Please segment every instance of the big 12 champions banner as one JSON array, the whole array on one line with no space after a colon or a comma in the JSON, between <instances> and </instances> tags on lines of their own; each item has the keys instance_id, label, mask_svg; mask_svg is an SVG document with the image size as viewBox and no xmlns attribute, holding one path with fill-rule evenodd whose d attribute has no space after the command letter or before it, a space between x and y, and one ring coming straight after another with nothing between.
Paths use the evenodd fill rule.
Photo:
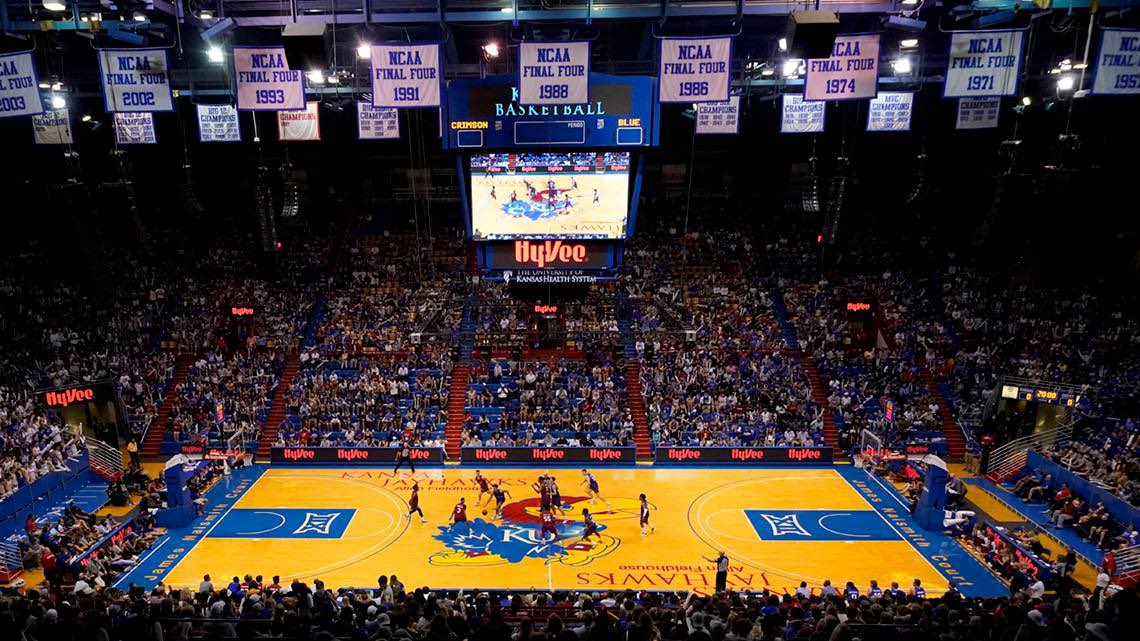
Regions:
<instances>
[{"instance_id":1,"label":"big 12 champions banner","mask_svg":"<svg viewBox=\"0 0 1140 641\"><path fill-rule=\"evenodd\" d=\"M173 95L170 82L167 54L166 49L99 49L97 53L104 96L105 109L109 112L165 112L173 110Z\"/></svg>"},{"instance_id":2,"label":"big 12 champions banner","mask_svg":"<svg viewBox=\"0 0 1140 641\"><path fill-rule=\"evenodd\" d=\"M441 107L442 78L441 63L441 47L439 43L409 43L405 44L383 44L371 46L371 67L373 106L406 108Z\"/></svg>"},{"instance_id":3,"label":"big 12 champions banner","mask_svg":"<svg viewBox=\"0 0 1140 641\"><path fill-rule=\"evenodd\" d=\"M241 138L240 124L237 109L232 105L220 105L196 104L200 142L239 142Z\"/></svg>"},{"instance_id":4,"label":"big 12 champions banner","mask_svg":"<svg viewBox=\"0 0 1140 641\"><path fill-rule=\"evenodd\" d=\"M304 111L282 111L277 113L279 140L283 142L294 141L320 141L320 135L319 102L308 102Z\"/></svg>"},{"instance_id":5,"label":"big 12 champions banner","mask_svg":"<svg viewBox=\"0 0 1140 641\"><path fill-rule=\"evenodd\" d=\"M984 31L956 32L951 35L949 55L943 93L944 97L969 97L1014 95L1017 91L1022 51L1023 31Z\"/></svg>"},{"instance_id":6,"label":"big 12 champions banner","mask_svg":"<svg viewBox=\"0 0 1140 641\"><path fill-rule=\"evenodd\" d=\"M118 144L157 144L157 138L153 116L152 112L115 112L114 117L114 128Z\"/></svg>"},{"instance_id":7,"label":"big 12 champions banner","mask_svg":"<svg viewBox=\"0 0 1140 641\"><path fill-rule=\"evenodd\" d=\"M867 131L875 132L892 131L910 131L914 92L879 92L877 96L868 103Z\"/></svg>"},{"instance_id":8,"label":"big 12 champions banner","mask_svg":"<svg viewBox=\"0 0 1140 641\"><path fill-rule=\"evenodd\" d=\"M0 55L0 118L37 115L45 112L40 93L38 78L31 52Z\"/></svg>"},{"instance_id":9,"label":"big 12 champions banner","mask_svg":"<svg viewBox=\"0 0 1140 641\"><path fill-rule=\"evenodd\" d=\"M396 139L400 138L399 121L399 113L397 109L373 107L368 101L357 101L358 123L358 138L362 140L377 139Z\"/></svg>"},{"instance_id":10,"label":"big 12 champions banner","mask_svg":"<svg viewBox=\"0 0 1140 641\"><path fill-rule=\"evenodd\" d=\"M590 68L590 41L568 41L564 42L523 42L519 44L519 104L524 105L541 105L560 104L577 105L589 102L588 83Z\"/></svg>"},{"instance_id":11,"label":"big 12 champions banner","mask_svg":"<svg viewBox=\"0 0 1140 641\"><path fill-rule=\"evenodd\" d=\"M958 102L956 129L962 130L975 129L988 129L998 127L1001 101L1001 97L982 97L978 98L960 98Z\"/></svg>"},{"instance_id":12,"label":"big 12 champions banner","mask_svg":"<svg viewBox=\"0 0 1140 641\"><path fill-rule=\"evenodd\" d=\"M46 111L42 114L32 116L32 121L35 145L44 145L73 144L73 136L70 124L70 116L68 107Z\"/></svg>"},{"instance_id":13,"label":"big 12 champions banner","mask_svg":"<svg viewBox=\"0 0 1140 641\"><path fill-rule=\"evenodd\" d=\"M306 108L304 80L300 71L289 68L284 47L250 47L238 46L233 48L233 60L237 93L237 106L238 110L260 111L302 110Z\"/></svg>"},{"instance_id":14,"label":"big 12 champions banner","mask_svg":"<svg viewBox=\"0 0 1140 641\"><path fill-rule=\"evenodd\" d=\"M874 97L877 92L880 40L879 34L837 35L830 58L807 59L804 97L806 101L863 99Z\"/></svg>"},{"instance_id":15,"label":"big 12 champions banner","mask_svg":"<svg viewBox=\"0 0 1140 641\"><path fill-rule=\"evenodd\" d=\"M783 94L782 99L782 110L781 133L817 133L825 131L826 102L820 101L805 101L802 94Z\"/></svg>"},{"instance_id":16,"label":"big 12 champions banner","mask_svg":"<svg viewBox=\"0 0 1140 641\"><path fill-rule=\"evenodd\" d=\"M1140 95L1140 30L1105 28L1101 32L1101 40L1094 70L1094 77L1091 89L1093 95Z\"/></svg>"},{"instance_id":17,"label":"big 12 champions banner","mask_svg":"<svg viewBox=\"0 0 1140 641\"><path fill-rule=\"evenodd\" d=\"M665 38L660 41L659 86L659 103L683 103L724 102L729 100L731 61L733 37L718 37L714 38Z\"/></svg>"},{"instance_id":18,"label":"big 12 champions banner","mask_svg":"<svg viewBox=\"0 0 1140 641\"><path fill-rule=\"evenodd\" d=\"M720 103L697 103L695 117L697 134L737 134L739 129L740 96L731 96L728 102Z\"/></svg>"}]
</instances>

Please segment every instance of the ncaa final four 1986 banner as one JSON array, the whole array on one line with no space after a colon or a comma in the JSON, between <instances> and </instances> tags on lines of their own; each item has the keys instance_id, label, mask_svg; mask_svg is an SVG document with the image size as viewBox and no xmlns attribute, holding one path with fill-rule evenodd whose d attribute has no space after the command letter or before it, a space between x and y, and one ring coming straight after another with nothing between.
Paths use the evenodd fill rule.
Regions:
<instances>
[{"instance_id":1,"label":"ncaa final four 1986 banner","mask_svg":"<svg viewBox=\"0 0 1140 641\"><path fill-rule=\"evenodd\" d=\"M956 32L951 35L950 49L943 93L944 97L971 97L1013 95L1017 90L1022 52L1023 31L1004 31Z\"/></svg>"},{"instance_id":2,"label":"ncaa final four 1986 banner","mask_svg":"<svg viewBox=\"0 0 1140 641\"><path fill-rule=\"evenodd\" d=\"M253 47L235 46L232 51L237 93L237 106L238 110L264 111L301 110L306 109L304 81L300 70L290 70L284 47Z\"/></svg>"},{"instance_id":3,"label":"ncaa final four 1986 banner","mask_svg":"<svg viewBox=\"0 0 1140 641\"><path fill-rule=\"evenodd\" d=\"M383 44L371 46L371 67L373 106L406 108L441 107L442 74L441 69L441 46L437 43L409 43L405 44Z\"/></svg>"},{"instance_id":4,"label":"ncaa final four 1986 banner","mask_svg":"<svg viewBox=\"0 0 1140 641\"><path fill-rule=\"evenodd\" d=\"M1101 41L1097 56L1091 93L1097 95L1140 95L1140 30L1102 28Z\"/></svg>"},{"instance_id":5,"label":"ncaa final four 1986 banner","mask_svg":"<svg viewBox=\"0 0 1140 641\"><path fill-rule=\"evenodd\" d=\"M659 102L666 103L726 102L729 98L732 47L733 37L712 38L665 38L660 41L659 88Z\"/></svg>"},{"instance_id":6,"label":"ncaa final four 1986 banner","mask_svg":"<svg viewBox=\"0 0 1140 641\"><path fill-rule=\"evenodd\" d=\"M173 110L173 97L166 49L99 49L97 53L104 96L105 109L109 112L165 112Z\"/></svg>"},{"instance_id":7,"label":"ncaa final four 1986 banner","mask_svg":"<svg viewBox=\"0 0 1140 641\"><path fill-rule=\"evenodd\" d=\"M519 101L520 105L581 104L589 103L588 82L590 67L590 41L571 41L567 42L520 42L519 47Z\"/></svg>"},{"instance_id":8,"label":"ncaa final four 1986 banner","mask_svg":"<svg viewBox=\"0 0 1140 641\"><path fill-rule=\"evenodd\" d=\"M807 59L805 80L804 101L861 99L871 98L876 95L879 59L880 39L879 34L837 35L830 58Z\"/></svg>"},{"instance_id":9,"label":"ncaa final four 1986 banner","mask_svg":"<svg viewBox=\"0 0 1140 641\"><path fill-rule=\"evenodd\" d=\"M0 118L35 115L43 113L44 109L38 85L38 78L31 52L0 55Z\"/></svg>"}]
</instances>

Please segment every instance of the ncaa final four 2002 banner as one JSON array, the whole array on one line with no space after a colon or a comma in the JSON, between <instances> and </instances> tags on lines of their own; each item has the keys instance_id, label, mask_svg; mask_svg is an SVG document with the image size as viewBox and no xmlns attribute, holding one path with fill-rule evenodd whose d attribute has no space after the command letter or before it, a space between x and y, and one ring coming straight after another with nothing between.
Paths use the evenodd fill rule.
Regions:
<instances>
[{"instance_id":1,"label":"ncaa final four 2002 banner","mask_svg":"<svg viewBox=\"0 0 1140 641\"><path fill-rule=\"evenodd\" d=\"M173 110L173 96L170 81L167 53L165 49L99 49L97 53L104 96L105 109L109 112L167 112Z\"/></svg>"},{"instance_id":2,"label":"ncaa final four 2002 banner","mask_svg":"<svg viewBox=\"0 0 1140 641\"><path fill-rule=\"evenodd\" d=\"M589 102L588 81L590 70L590 41L569 41L565 42L520 42L519 47L519 101L520 105L584 104Z\"/></svg>"},{"instance_id":3,"label":"ncaa final four 2002 banner","mask_svg":"<svg viewBox=\"0 0 1140 641\"><path fill-rule=\"evenodd\" d=\"M237 110L263 111L302 110L306 108L304 80L300 71L289 68L284 47L257 47L235 46L232 53L237 93Z\"/></svg>"},{"instance_id":4,"label":"ncaa final four 2002 banner","mask_svg":"<svg viewBox=\"0 0 1140 641\"><path fill-rule=\"evenodd\" d=\"M944 97L972 97L1014 95L1017 91L1022 52L1023 32L1014 30L1009 31L955 32L951 34L950 48L943 92Z\"/></svg>"},{"instance_id":5,"label":"ncaa final four 2002 banner","mask_svg":"<svg viewBox=\"0 0 1140 641\"><path fill-rule=\"evenodd\" d=\"M804 98L808 101L862 99L876 96L879 59L880 39L879 34L854 34L836 36L830 58L807 59Z\"/></svg>"},{"instance_id":6,"label":"ncaa final four 2002 banner","mask_svg":"<svg viewBox=\"0 0 1140 641\"><path fill-rule=\"evenodd\" d=\"M1102 28L1101 33L1101 41L1096 60L1091 93L1095 95L1140 95L1140 30L1108 28Z\"/></svg>"},{"instance_id":7,"label":"ncaa final four 2002 banner","mask_svg":"<svg viewBox=\"0 0 1140 641\"><path fill-rule=\"evenodd\" d=\"M441 67L441 47L439 43L394 43L371 45L371 69L373 106L405 108L440 107L443 81Z\"/></svg>"},{"instance_id":8,"label":"ncaa final four 2002 banner","mask_svg":"<svg viewBox=\"0 0 1140 641\"><path fill-rule=\"evenodd\" d=\"M733 37L712 38L664 38L660 41L659 86L659 102L664 103L726 102L729 98L732 48Z\"/></svg>"},{"instance_id":9,"label":"ncaa final four 2002 banner","mask_svg":"<svg viewBox=\"0 0 1140 641\"><path fill-rule=\"evenodd\" d=\"M0 118L37 115L44 112L36 70L31 52L22 52L10 54L0 55Z\"/></svg>"}]
</instances>

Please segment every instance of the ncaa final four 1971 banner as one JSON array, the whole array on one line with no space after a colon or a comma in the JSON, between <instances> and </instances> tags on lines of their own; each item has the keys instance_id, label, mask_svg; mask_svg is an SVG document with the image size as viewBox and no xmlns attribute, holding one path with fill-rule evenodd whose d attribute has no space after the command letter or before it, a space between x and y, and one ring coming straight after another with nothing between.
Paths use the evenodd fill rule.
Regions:
<instances>
[{"instance_id":1,"label":"ncaa final four 1971 banner","mask_svg":"<svg viewBox=\"0 0 1140 641\"><path fill-rule=\"evenodd\" d=\"M951 35L949 55L943 93L944 97L967 97L1016 95L1022 53L1023 31L972 31L968 32L956 32Z\"/></svg>"},{"instance_id":2,"label":"ncaa final four 1971 banner","mask_svg":"<svg viewBox=\"0 0 1140 641\"><path fill-rule=\"evenodd\" d=\"M406 108L441 107L442 74L441 69L441 46L437 43L410 43L406 44L383 44L371 46L371 66L373 106Z\"/></svg>"},{"instance_id":3,"label":"ncaa final four 1971 banner","mask_svg":"<svg viewBox=\"0 0 1140 641\"><path fill-rule=\"evenodd\" d=\"M289 68L284 47L248 47L238 46L233 48L233 60L237 93L237 106L238 110L265 111L302 110L306 108L304 81L300 71Z\"/></svg>"},{"instance_id":4,"label":"ncaa final four 1971 banner","mask_svg":"<svg viewBox=\"0 0 1140 641\"><path fill-rule=\"evenodd\" d=\"M521 42L519 46L519 101L520 105L581 104L589 103L588 82L590 67L590 41L571 41L567 42Z\"/></svg>"},{"instance_id":5,"label":"ncaa final four 1971 banner","mask_svg":"<svg viewBox=\"0 0 1140 641\"><path fill-rule=\"evenodd\" d=\"M1097 56L1091 93L1097 95L1140 95L1140 30L1103 28L1101 34L1101 41Z\"/></svg>"},{"instance_id":6,"label":"ncaa final four 1971 banner","mask_svg":"<svg viewBox=\"0 0 1140 641\"><path fill-rule=\"evenodd\" d=\"M842 35L836 37L830 58L807 59L804 98L808 101L860 99L872 98L876 95L879 58L880 38L878 34Z\"/></svg>"},{"instance_id":7,"label":"ncaa final four 1971 banner","mask_svg":"<svg viewBox=\"0 0 1140 641\"><path fill-rule=\"evenodd\" d=\"M659 102L664 103L682 103L723 102L729 100L732 45L733 37L713 38L665 38L660 41L659 88Z\"/></svg>"},{"instance_id":8,"label":"ncaa final four 1971 banner","mask_svg":"<svg viewBox=\"0 0 1140 641\"><path fill-rule=\"evenodd\" d=\"M44 112L34 61L30 52L0 55L0 118L36 115Z\"/></svg>"},{"instance_id":9,"label":"ncaa final four 1971 banner","mask_svg":"<svg viewBox=\"0 0 1140 641\"><path fill-rule=\"evenodd\" d=\"M173 110L173 97L166 49L99 49L97 53L104 96L105 109L109 112L165 112Z\"/></svg>"}]
</instances>

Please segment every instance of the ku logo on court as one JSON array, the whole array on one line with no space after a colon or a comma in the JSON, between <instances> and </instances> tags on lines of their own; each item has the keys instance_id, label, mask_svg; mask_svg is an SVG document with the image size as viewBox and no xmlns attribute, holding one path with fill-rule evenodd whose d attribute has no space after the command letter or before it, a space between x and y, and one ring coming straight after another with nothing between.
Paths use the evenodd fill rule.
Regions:
<instances>
[{"instance_id":1,"label":"ku logo on court","mask_svg":"<svg viewBox=\"0 0 1140 641\"><path fill-rule=\"evenodd\" d=\"M293 535L313 534L324 536L330 536L333 523L339 515L339 512L327 513L322 513L306 512L302 524L293 531Z\"/></svg>"},{"instance_id":2,"label":"ku logo on court","mask_svg":"<svg viewBox=\"0 0 1140 641\"><path fill-rule=\"evenodd\" d=\"M811 537L811 533L806 530L800 523L796 514L792 514L781 516L765 513L759 514L768 524L771 528L772 536L776 537L787 536L787 535L805 537Z\"/></svg>"}]
</instances>

